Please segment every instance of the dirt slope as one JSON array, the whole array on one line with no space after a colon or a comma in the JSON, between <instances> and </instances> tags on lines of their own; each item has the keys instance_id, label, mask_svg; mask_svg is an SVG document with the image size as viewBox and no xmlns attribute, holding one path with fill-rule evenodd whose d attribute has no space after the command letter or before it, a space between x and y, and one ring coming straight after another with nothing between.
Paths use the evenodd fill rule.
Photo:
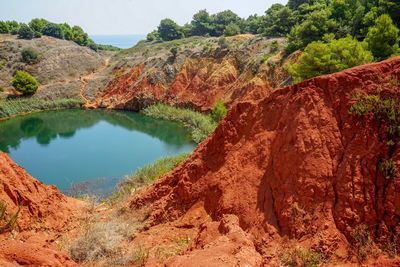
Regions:
<instances>
[{"instance_id":1,"label":"dirt slope","mask_svg":"<svg viewBox=\"0 0 400 267\"><path fill-rule=\"evenodd\" d=\"M39 90L34 97L47 99L64 98L80 98L80 88L81 84L80 77L90 74L102 66L107 55L103 53L98 53L86 47L82 47L71 41L62 40L46 36L29 40L19 39L15 36L0 34L0 89L0 96L12 93L13 88L11 84L14 73L18 70L24 70L31 74L37 79L40 84ZM37 62L30 64L24 63L22 59L21 52L27 48L32 48L38 55Z\"/></svg>"},{"instance_id":2,"label":"dirt slope","mask_svg":"<svg viewBox=\"0 0 400 267\"><path fill-rule=\"evenodd\" d=\"M6 228L0 235L0 263L6 262L12 266L19 264L26 266L76 266L65 254L54 249L54 241L59 237L61 233L67 231L73 223L81 214L82 202L64 196L54 187L45 185L33 178L20 167L16 164L4 153L0 152L0 201L7 204L6 217L9 218L18 210L18 206L21 206L21 210L17 218L17 222L14 230ZM5 225L6 221L0 220L0 227Z\"/></svg>"},{"instance_id":3,"label":"dirt slope","mask_svg":"<svg viewBox=\"0 0 400 267\"><path fill-rule=\"evenodd\" d=\"M260 266L261 262L269 266L280 265L285 246L293 243L310 248L339 265L344 262L356 264L362 248L369 248L369 235L378 245L367 252L372 262L386 251L400 249L400 177L398 173L391 179L385 179L378 166L388 149L386 142L382 140L382 127L372 116L360 117L349 114L349 109L355 101L354 96L359 93L372 94L379 92L383 96L400 100L400 57L379 63L362 66L334 74L315 78L296 85L277 90L259 101L247 102L236 104L211 137L201 144L187 161L131 201L131 207L136 209L150 205L151 209L148 234L153 228L161 229L163 224L176 226L176 232L183 228L197 229L198 234L191 246L183 255L170 259L169 266L187 266L191 262L199 266ZM368 247L357 247L354 236L366 239ZM393 153L393 161L399 166L400 154L397 147ZM361 233L356 233L363 225L368 227ZM396 266L396 261L391 261L392 266Z\"/></svg>"},{"instance_id":4,"label":"dirt slope","mask_svg":"<svg viewBox=\"0 0 400 267\"><path fill-rule=\"evenodd\" d=\"M250 35L241 35L225 39L227 44L221 45L218 38L206 38L196 37L162 43L140 43L133 48L122 52L113 58L108 69L110 80L103 82L107 84L102 91L93 90L89 84L88 91L94 101L91 106L122 109L139 110L148 105L159 102L194 108L203 111L210 110L216 101L220 99L229 104L255 96L262 97L269 93L271 89L282 85L287 79L287 73L283 70L282 51L285 42L284 38L271 39ZM178 52L175 57L171 52L172 47L177 47Z\"/></svg>"}]
</instances>

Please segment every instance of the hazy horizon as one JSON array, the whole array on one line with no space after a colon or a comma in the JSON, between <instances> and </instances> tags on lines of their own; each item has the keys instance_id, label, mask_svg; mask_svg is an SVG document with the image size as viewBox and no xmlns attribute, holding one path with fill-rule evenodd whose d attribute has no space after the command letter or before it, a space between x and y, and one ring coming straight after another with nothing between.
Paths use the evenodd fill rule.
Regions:
<instances>
[{"instance_id":1,"label":"hazy horizon","mask_svg":"<svg viewBox=\"0 0 400 267\"><path fill-rule=\"evenodd\" d=\"M157 27L161 19L166 18L171 18L181 25L191 20L193 14L202 9L207 9L210 13L214 13L228 9L236 13L243 18L253 14L262 15L273 3L280 3L285 4L288 0L254 0L242 1L222 0L218 1L206 0L201 2L192 0L172 0L168 2L161 0L149 0L145 1L133 0L116 0L112 1L106 0L32 0L15 0L11 1L1 0L0 20L14 20L27 23L33 18L43 18L56 23L61 23L66 22L72 25L78 25L91 35L143 35L148 33Z\"/></svg>"}]
</instances>

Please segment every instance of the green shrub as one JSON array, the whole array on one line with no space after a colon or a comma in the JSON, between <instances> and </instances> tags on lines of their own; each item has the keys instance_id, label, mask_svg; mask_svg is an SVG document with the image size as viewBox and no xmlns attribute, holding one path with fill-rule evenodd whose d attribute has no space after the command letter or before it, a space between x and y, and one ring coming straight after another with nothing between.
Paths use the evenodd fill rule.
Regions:
<instances>
[{"instance_id":1,"label":"green shrub","mask_svg":"<svg viewBox=\"0 0 400 267\"><path fill-rule=\"evenodd\" d=\"M26 39L29 40L34 38L35 33L28 25L24 24L22 24L18 32L18 37L22 39Z\"/></svg>"},{"instance_id":2,"label":"green shrub","mask_svg":"<svg viewBox=\"0 0 400 267\"><path fill-rule=\"evenodd\" d=\"M224 35L227 36L233 36L237 35L241 33L241 29L240 28L237 24L233 23L232 23L228 25L227 25L224 31Z\"/></svg>"},{"instance_id":3,"label":"green shrub","mask_svg":"<svg viewBox=\"0 0 400 267\"><path fill-rule=\"evenodd\" d=\"M211 113L211 116L214 121L218 123L226 114L228 110L227 109L223 101L219 100L215 103L215 104Z\"/></svg>"},{"instance_id":4,"label":"green shrub","mask_svg":"<svg viewBox=\"0 0 400 267\"><path fill-rule=\"evenodd\" d=\"M181 28L177 23L170 19L163 19L160 23L158 30L159 37L164 41L169 41L183 38L183 33Z\"/></svg>"},{"instance_id":5,"label":"green shrub","mask_svg":"<svg viewBox=\"0 0 400 267\"><path fill-rule=\"evenodd\" d=\"M381 60L385 59L394 54L398 52L400 39L399 34L399 29L395 25L389 15L385 14L376 19L375 25L369 28L368 33L365 40L368 44L369 48L372 52L374 56L377 60Z\"/></svg>"},{"instance_id":6,"label":"green shrub","mask_svg":"<svg viewBox=\"0 0 400 267\"><path fill-rule=\"evenodd\" d=\"M48 21L42 18L34 18L36 19L32 19L29 23L30 28L36 32L37 32L41 33L46 25L49 23Z\"/></svg>"},{"instance_id":7,"label":"green shrub","mask_svg":"<svg viewBox=\"0 0 400 267\"><path fill-rule=\"evenodd\" d=\"M10 28L8 24L9 23L7 23L4 21L0 21L0 34L6 34L10 33Z\"/></svg>"},{"instance_id":8,"label":"green shrub","mask_svg":"<svg viewBox=\"0 0 400 267\"><path fill-rule=\"evenodd\" d=\"M23 71L17 71L13 78L12 83L13 87L24 95L31 95L35 93L38 88L39 84L35 78L28 73Z\"/></svg>"},{"instance_id":9,"label":"green shrub","mask_svg":"<svg viewBox=\"0 0 400 267\"><path fill-rule=\"evenodd\" d=\"M395 162L391 159L385 159L379 163L379 169L384 177L387 179L391 179L395 177L397 173L397 166Z\"/></svg>"},{"instance_id":10,"label":"green shrub","mask_svg":"<svg viewBox=\"0 0 400 267\"><path fill-rule=\"evenodd\" d=\"M221 49L227 49L229 46L225 37L220 37L218 41L218 44Z\"/></svg>"},{"instance_id":11,"label":"green shrub","mask_svg":"<svg viewBox=\"0 0 400 267\"><path fill-rule=\"evenodd\" d=\"M364 44L349 36L348 37L336 40L332 40L327 43L320 41L310 43L306 48L304 52L299 59L299 63L296 63L289 66L288 70L291 76L294 78L295 82L299 82L306 79L321 75L335 72L358 65L367 63L373 60L372 54L366 49Z\"/></svg>"},{"instance_id":12,"label":"green shrub","mask_svg":"<svg viewBox=\"0 0 400 267\"><path fill-rule=\"evenodd\" d=\"M358 259L360 262L364 262L367 258L368 254L371 252L372 246L372 241L371 239L369 230L367 225L362 224L357 226L352 230L351 235L353 239L353 242L357 249L357 255Z\"/></svg>"},{"instance_id":13,"label":"green shrub","mask_svg":"<svg viewBox=\"0 0 400 267\"><path fill-rule=\"evenodd\" d=\"M143 114L157 119L163 119L167 120L180 122L184 124L184 126L190 128L192 132L192 138L196 143L200 143L206 138L215 130L216 124L211 117L204 114L187 109L178 108L171 106L160 104L155 104L157 105L150 106L143 110L142 111Z\"/></svg>"},{"instance_id":14,"label":"green shrub","mask_svg":"<svg viewBox=\"0 0 400 267\"><path fill-rule=\"evenodd\" d=\"M271 53L276 53L279 49L279 45L277 40L275 40L271 43L270 52Z\"/></svg>"},{"instance_id":15,"label":"green shrub","mask_svg":"<svg viewBox=\"0 0 400 267\"><path fill-rule=\"evenodd\" d=\"M179 50L178 46L174 46L170 49L170 53L172 54L173 59L175 59L179 51Z\"/></svg>"},{"instance_id":16,"label":"green shrub","mask_svg":"<svg viewBox=\"0 0 400 267\"><path fill-rule=\"evenodd\" d=\"M32 48L24 48L21 53L22 61L28 64L32 64L37 63L38 59L38 53Z\"/></svg>"},{"instance_id":17,"label":"green shrub","mask_svg":"<svg viewBox=\"0 0 400 267\"><path fill-rule=\"evenodd\" d=\"M43 29L42 33L45 35L53 37L60 39L64 39L64 33L62 28L60 25L53 23L48 23Z\"/></svg>"}]
</instances>

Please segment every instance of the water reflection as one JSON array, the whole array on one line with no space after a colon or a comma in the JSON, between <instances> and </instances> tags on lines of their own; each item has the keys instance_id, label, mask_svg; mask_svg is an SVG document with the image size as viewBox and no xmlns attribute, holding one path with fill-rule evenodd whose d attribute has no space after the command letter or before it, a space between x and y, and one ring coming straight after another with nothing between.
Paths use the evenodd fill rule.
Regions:
<instances>
[{"instance_id":1,"label":"water reflection","mask_svg":"<svg viewBox=\"0 0 400 267\"><path fill-rule=\"evenodd\" d=\"M37 113L0 122L0 150L7 152L12 148L18 148L20 141L35 137L38 143L44 146L49 145L51 141L59 138L72 138L79 129L89 128L101 121L105 121L115 126L124 128L128 130L145 133L162 141L169 145L178 146L191 142L189 134L186 129L175 123L166 121L154 119L132 112L97 110L93 111L77 110L66 110L62 111Z\"/></svg>"},{"instance_id":2,"label":"water reflection","mask_svg":"<svg viewBox=\"0 0 400 267\"><path fill-rule=\"evenodd\" d=\"M137 113L101 110L67 110L63 111L37 113L11 119L0 123L0 150L9 153L14 160L23 167L33 176L48 184L54 184L62 190L70 190L72 185L84 185L81 189L89 186L90 191L94 188L103 195L111 191L116 184L122 177L131 173L137 169L164 156L178 154L191 151L196 145L191 141L190 133L179 124L171 122L149 118ZM98 183L100 176L106 182Z\"/></svg>"}]
</instances>

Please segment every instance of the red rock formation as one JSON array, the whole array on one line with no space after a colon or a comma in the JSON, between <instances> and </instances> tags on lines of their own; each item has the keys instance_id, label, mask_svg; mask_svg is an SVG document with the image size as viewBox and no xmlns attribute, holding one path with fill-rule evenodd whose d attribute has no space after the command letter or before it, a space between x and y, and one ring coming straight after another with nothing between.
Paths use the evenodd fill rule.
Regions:
<instances>
[{"instance_id":1,"label":"red rock formation","mask_svg":"<svg viewBox=\"0 0 400 267\"><path fill-rule=\"evenodd\" d=\"M136 65L131 71L126 74L116 78L109 84L106 90L97 97L95 106L135 110L139 110L148 105L159 102L181 106L188 106L199 110L206 111L212 108L216 101L220 99L230 104L242 100L246 100L246 96L264 96L271 90L265 76L254 76L249 69L240 74L237 68L235 59L230 57L225 57L221 58L188 58L171 83L165 84L153 81L151 77L156 74L156 68L144 71L144 65Z\"/></svg>"},{"instance_id":2,"label":"red rock formation","mask_svg":"<svg viewBox=\"0 0 400 267\"><path fill-rule=\"evenodd\" d=\"M210 261L216 253L233 252L223 243L232 238L229 232L238 232L242 237L236 239L251 251L250 239L266 264L272 264L277 255L276 244L282 244L283 236L316 249L340 261L351 257L349 244L353 241L351 232L359 225L367 224L369 232L382 249L392 246L400 248L400 177L397 173L396 179L384 179L377 165L386 155L387 145L382 139L382 128L372 116L360 117L349 114L349 109L354 102L354 96L359 93L370 94L377 93L400 100L399 82L400 78L400 57L379 63L361 66L338 73L319 77L285 88L277 90L259 101L239 103L233 107L211 137L201 144L187 161L131 201L131 208L137 208L151 204L150 225L183 220L193 206L201 205L214 222L213 226L201 226L198 240L202 240L203 227L214 229L210 230L215 239L209 238L184 256L171 259L176 265L183 266L191 260L204 260L211 266L219 261ZM237 216L242 233L238 230L214 230L229 216ZM397 148L392 159L400 166L400 154ZM257 255L253 263L258 266Z\"/></svg>"},{"instance_id":3,"label":"red rock formation","mask_svg":"<svg viewBox=\"0 0 400 267\"><path fill-rule=\"evenodd\" d=\"M18 216L16 228L14 233L6 231L0 235L0 263L7 262L11 267L18 264L26 266L74 266L77 265L61 252L52 249L52 243L63 231L67 230L69 225L73 219L77 217L82 205L79 201L68 198L64 196L54 187L45 185L33 178L23 169L16 164L4 153L0 152L0 201L7 203L7 216L10 216L18 210L18 206L21 206L21 210ZM1 221L0 226L6 223Z\"/></svg>"}]
</instances>

